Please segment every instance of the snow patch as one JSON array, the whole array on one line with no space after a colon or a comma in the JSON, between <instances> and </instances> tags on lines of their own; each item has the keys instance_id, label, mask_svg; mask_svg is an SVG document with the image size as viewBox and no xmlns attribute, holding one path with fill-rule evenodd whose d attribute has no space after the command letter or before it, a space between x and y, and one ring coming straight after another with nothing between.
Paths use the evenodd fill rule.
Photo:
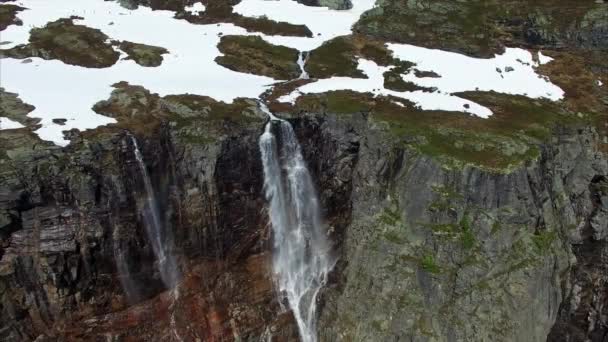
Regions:
<instances>
[{"instance_id":1,"label":"snow patch","mask_svg":"<svg viewBox=\"0 0 608 342\"><path fill-rule=\"evenodd\" d=\"M2 86L8 91L18 93L23 101L37 108L28 115L41 119L41 127L36 133L44 140L50 140L59 145L66 145L69 141L64 139L62 131L75 128L83 131L116 121L93 112L91 107L97 102L108 98L112 90L111 85L120 81L126 81L134 85L140 85L161 95L188 93L206 95L220 101L231 102L238 97L257 97L275 82L272 78L235 72L218 65L214 60L221 52L216 48L222 34L248 35L246 30L231 24L197 25L173 18L175 12L154 10L141 6L132 12L121 7L115 2L92 0L22 0L20 5L29 9L17 14L24 24L20 26L12 25L2 32L2 39L13 42L4 48L28 42L30 28L44 26L50 21L77 15L85 19L74 22L99 29L113 39L124 40L167 48L170 53L165 55L161 66L153 68L142 67L130 60L120 60L111 68L94 69L68 65L56 60L47 61L32 57L33 62L24 64L21 60L3 58L0 68L2 76ZM64 126L53 124L52 118L64 118L68 120Z\"/></svg>"},{"instance_id":2,"label":"snow patch","mask_svg":"<svg viewBox=\"0 0 608 342\"><path fill-rule=\"evenodd\" d=\"M526 96L532 98L547 98L554 101L562 99L564 95L564 91L536 72L532 55L529 51L517 48L507 48L504 53L489 59L475 58L451 52L425 48L404 44L388 44L388 48L393 52L396 58L416 63L415 68L421 71L432 71L442 76L438 78L417 78L413 71L403 75L403 79L424 87L436 87L440 92L449 93L468 91L495 91L501 93ZM496 72L496 70L510 70L507 72Z\"/></svg>"},{"instance_id":3,"label":"snow patch","mask_svg":"<svg viewBox=\"0 0 608 342\"><path fill-rule=\"evenodd\" d=\"M401 76L403 80L427 88L437 88L434 92L415 91L411 92L398 92L383 88L383 73L394 67L380 67L371 61L360 59L358 68L367 75L369 79L357 79L346 77L333 77L304 85L290 94L279 98L279 102L293 102L304 93L319 93L336 90L352 90L358 92L370 92L376 95L393 96L413 101L421 110L438 110L466 112L484 118L492 115L491 110L474 102L452 95L459 92L472 91L493 91L506 94L521 95L533 98L545 98L555 101L563 99L564 91L535 72L532 54L526 50L513 48L506 49L505 53L490 59L473 58L456 53L404 44L387 44L396 58L416 63L412 70ZM420 71L432 71L441 77L417 77L414 68Z\"/></svg>"},{"instance_id":4,"label":"snow patch","mask_svg":"<svg viewBox=\"0 0 608 342\"><path fill-rule=\"evenodd\" d=\"M546 64L554 60L554 58L544 55L543 55L541 51L538 52L538 56L539 64L541 65Z\"/></svg>"},{"instance_id":5,"label":"snow patch","mask_svg":"<svg viewBox=\"0 0 608 342\"><path fill-rule=\"evenodd\" d=\"M205 11L206 9L205 5L200 2L198 2L190 6L188 6L184 8L185 10L186 11L192 14L196 15L201 13Z\"/></svg>"},{"instance_id":6,"label":"snow patch","mask_svg":"<svg viewBox=\"0 0 608 342\"><path fill-rule=\"evenodd\" d=\"M4 130L15 129L24 128L25 126L20 123L4 117L0 117L0 130Z\"/></svg>"},{"instance_id":7,"label":"snow patch","mask_svg":"<svg viewBox=\"0 0 608 342\"><path fill-rule=\"evenodd\" d=\"M278 102L289 102L294 103L297 98L304 94L321 93L338 90L350 90L363 93L369 92L377 96L392 96L408 100L414 103L422 110L433 110L456 111L466 112L484 118L488 117L493 113L489 109L471 101L447 94L438 92L431 93L422 91L404 92L399 92L387 89L383 86L384 80L383 73L393 68L378 66L375 62L364 59L358 59L358 69L364 72L368 77L367 79L344 77L334 77L327 79L318 80L317 82L306 84L290 94L279 98ZM395 103L402 106L403 105L396 102Z\"/></svg>"},{"instance_id":8,"label":"snow patch","mask_svg":"<svg viewBox=\"0 0 608 342\"><path fill-rule=\"evenodd\" d=\"M259 17L264 16L271 20L287 22L298 25L306 25L313 33L312 38L302 37L262 36L266 41L273 44L286 46L303 51L313 50L325 42L339 36L351 34L353 25L364 12L374 7L376 0L352 0L353 7L348 10L332 10L326 7L314 7L304 5L292 0L278 0L274 1L262 0L243 0L234 7L234 12L249 17Z\"/></svg>"}]
</instances>

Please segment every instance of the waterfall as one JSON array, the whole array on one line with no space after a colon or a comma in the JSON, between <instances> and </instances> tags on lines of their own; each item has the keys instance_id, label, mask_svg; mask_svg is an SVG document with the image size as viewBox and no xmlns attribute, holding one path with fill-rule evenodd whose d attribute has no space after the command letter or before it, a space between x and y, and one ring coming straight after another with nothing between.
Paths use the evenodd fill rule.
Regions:
<instances>
[{"instance_id":1,"label":"waterfall","mask_svg":"<svg viewBox=\"0 0 608 342\"><path fill-rule=\"evenodd\" d=\"M121 239L122 231L122 225L116 224L112 215L109 215L109 219L113 228L113 249L114 259L117 267L118 277L125 294L128 303L136 303L139 299L139 290L131 276L128 261L128 257L127 252L128 248Z\"/></svg>"},{"instance_id":2,"label":"waterfall","mask_svg":"<svg viewBox=\"0 0 608 342\"><path fill-rule=\"evenodd\" d=\"M167 249L167 245L165 241L170 240L163 230L159 213L159 208L143 156L139 148L136 138L131 136L134 152L139 168L144 187L143 198L140 209L147 236L152 248L154 254L158 262L158 268L163 282L167 288L174 288L179 278L179 273L176 261L174 257Z\"/></svg>"},{"instance_id":3,"label":"waterfall","mask_svg":"<svg viewBox=\"0 0 608 342\"><path fill-rule=\"evenodd\" d=\"M265 194L269 204L269 213L273 235L273 267L280 294L286 298L295 318L303 342L313 342L317 341L316 322L316 301L319 290L326 283L328 274L334 264L329 255L329 243L322 225L318 198L311 177L301 153L301 149L291 125L286 121L277 118L261 103L261 109L268 114L270 118L260 139L259 144L263 162Z\"/></svg>"},{"instance_id":4,"label":"waterfall","mask_svg":"<svg viewBox=\"0 0 608 342\"><path fill-rule=\"evenodd\" d=\"M301 72L301 73L298 79L309 79L309 76L305 69L306 58L305 53L305 52L300 51L299 54L297 62L298 66L299 65Z\"/></svg>"}]
</instances>

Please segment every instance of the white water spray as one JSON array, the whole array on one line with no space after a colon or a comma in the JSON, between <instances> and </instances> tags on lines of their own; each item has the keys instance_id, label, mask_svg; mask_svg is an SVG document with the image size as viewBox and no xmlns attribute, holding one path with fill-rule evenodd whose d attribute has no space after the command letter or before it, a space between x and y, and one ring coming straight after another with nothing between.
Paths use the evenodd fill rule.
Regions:
<instances>
[{"instance_id":1,"label":"white water spray","mask_svg":"<svg viewBox=\"0 0 608 342\"><path fill-rule=\"evenodd\" d=\"M159 208L143 156L139 148L135 137L131 136L134 152L141 174L144 187L143 201L140 209L148 238L158 262L158 267L163 283L170 289L174 288L179 278L179 273L176 261L173 255L165 249L167 245L164 240L168 240L164 234L159 213Z\"/></svg>"},{"instance_id":2,"label":"white water spray","mask_svg":"<svg viewBox=\"0 0 608 342\"><path fill-rule=\"evenodd\" d=\"M292 127L289 123L274 116L265 105L261 104L261 109L269 115L270 119L259 141L264 171L264 180L266 196L269 201L269 213L273 234L273 268L281 295L285 296L293 312L303 342L317 342L316 321L316 301L319 290L326 283L328 274L334 264L329 255L329 243L322 225L318 199L312 180L301 153L301 149Z\"/></svg>"},{"instance_id":3,"label":"white water spray","mask_svg":"<svg viewBox=\"0 0 608 342\"><path fill-rule=\"evenodd\" d=\"M307 57L305 56L305 52L300 51L299 54L297 62L298 66L300 67L301 73L298 79L309 79L309 75L306 71L305 69L305 65Z\"/></svg>"}]
</instances>

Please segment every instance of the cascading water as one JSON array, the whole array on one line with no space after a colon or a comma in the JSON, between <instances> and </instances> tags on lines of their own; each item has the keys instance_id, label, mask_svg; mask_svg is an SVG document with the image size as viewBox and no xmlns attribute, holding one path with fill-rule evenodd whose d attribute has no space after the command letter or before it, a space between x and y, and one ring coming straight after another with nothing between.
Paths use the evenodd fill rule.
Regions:
<instances>
[{"instance_id":1,"label":"cascading water","mask_svg":"<svg viewBox=\"0 0 608 342\"><path fill-rule=\"evenodd\" d=\"M148 239L152 247L155 256L158 262L158 267L163 283L170 289L174 288L180 276L176 261L173 255L167 251L166 244L167 237L164 234L159 213L159 209L154 190L148 173L147 168L135 137L131 136L134 152L141 174L144 187L143 199L140 210L143 220Z\"/></svg>"},{"instance_id":2,"label":"cascading water","mask_svg":"<svg viewBox=\"0 0 608 342\"><path fill-rule=\"evenodd\" d=\"M301 149L292 127L289 123L274 116L265 105L261 104L261 109L267 113L270 118L260 139L259 143L264 169L264 183L267 200L269 201L269 213L273 234L273 267L280 293L286 297L297 323L302 342L313 342L317 341L316 322L316 301L319 290L326 283L328 274L334 264L329 255L329 243L322 225L318 198L310 175L301 153Z\"/></svg>"},{"instance_id":3,"label":"cascading water","mask_svg":"<svg viewBox=\"0 0 608 342\"><path fill-rule=\"evenodd\" d=\"M301 73L298 79L309 79L309 74L306 72L305 67L306 59L305 52L300 51L297 62L298 66L299 65L301 72Z\"/></svg>"}]
</instances>

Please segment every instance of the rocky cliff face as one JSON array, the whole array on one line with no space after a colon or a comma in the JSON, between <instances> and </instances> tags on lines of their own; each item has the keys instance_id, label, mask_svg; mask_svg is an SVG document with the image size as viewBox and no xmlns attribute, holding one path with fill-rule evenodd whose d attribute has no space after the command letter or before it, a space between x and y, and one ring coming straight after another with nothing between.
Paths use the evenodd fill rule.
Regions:
<instances>
[{"instance_id":1,"label":"rocky cliff face","mask_svg":"<svg viewBox=\"0 0 608 342\"><path fill-rule=\"evenodd\" d=\"M473 167L450 169L432 158L413 151L364 114L340 115L320 113L296 118L293 123L322 198L324 213L339 261L328 288L323 292L320 336L322 341L407 340L423 341L496 340L557 341L602 341L606 335L606 264L608 160L599 150L600 137L591 127L565 128L556 132L551 143L541 146L541 158L509 173L496 173ZM184 124L184 118L149 118L158 122L151 131L136 134L159 202L164 229L171 231L173 249L183 276L174 291L163 287L138 204L142 195L142 182L129 132L122 128L75 136L73 143L64 150L44 144L25 130L2 133L2 258L0 263L2 291L2 340L87 340L105 338L120 340L254 340L271 337L274 342L298 339L292 317L277 301L271 278L269 231L262 192L263 176L257 141L264 124L253 103L250 109L253 121L245 125L229 121L203 129L196 123ZM187 109L176 110L166 99L152 99L145 94L151 113L175 111L187 115ZM118 90L110 108L123 104Z\"/></svg>"},{"instance_id":2,"label":"rocky cliff face","mask_svg":"<svg viewBox=\"0 0 608 342\"><path fill-rule=\"evenodd\" d=\"M326 293L326 305L320 326L325 340L372 340L457 341L471 340L544 341L550 332L549 340L587 340L601 341L606 337L605 302L605 268L589 258L602 259L606 249L605 193L607 165L606 157L597 151L598 136L592 129L566 130L557 133L551 146L543 146L540 160L507 174L488 173L474 168L455 170L443 168L434 161L390 143L365 129L357 141L361 148L356 155L358 162L353 170L352 219L342 244L342 261L336 286ZM333 131L357 130L367 126L361 117L361 126L344 127L338 122L330 120L323 124Z\"/></svg>"}]
</instances>

